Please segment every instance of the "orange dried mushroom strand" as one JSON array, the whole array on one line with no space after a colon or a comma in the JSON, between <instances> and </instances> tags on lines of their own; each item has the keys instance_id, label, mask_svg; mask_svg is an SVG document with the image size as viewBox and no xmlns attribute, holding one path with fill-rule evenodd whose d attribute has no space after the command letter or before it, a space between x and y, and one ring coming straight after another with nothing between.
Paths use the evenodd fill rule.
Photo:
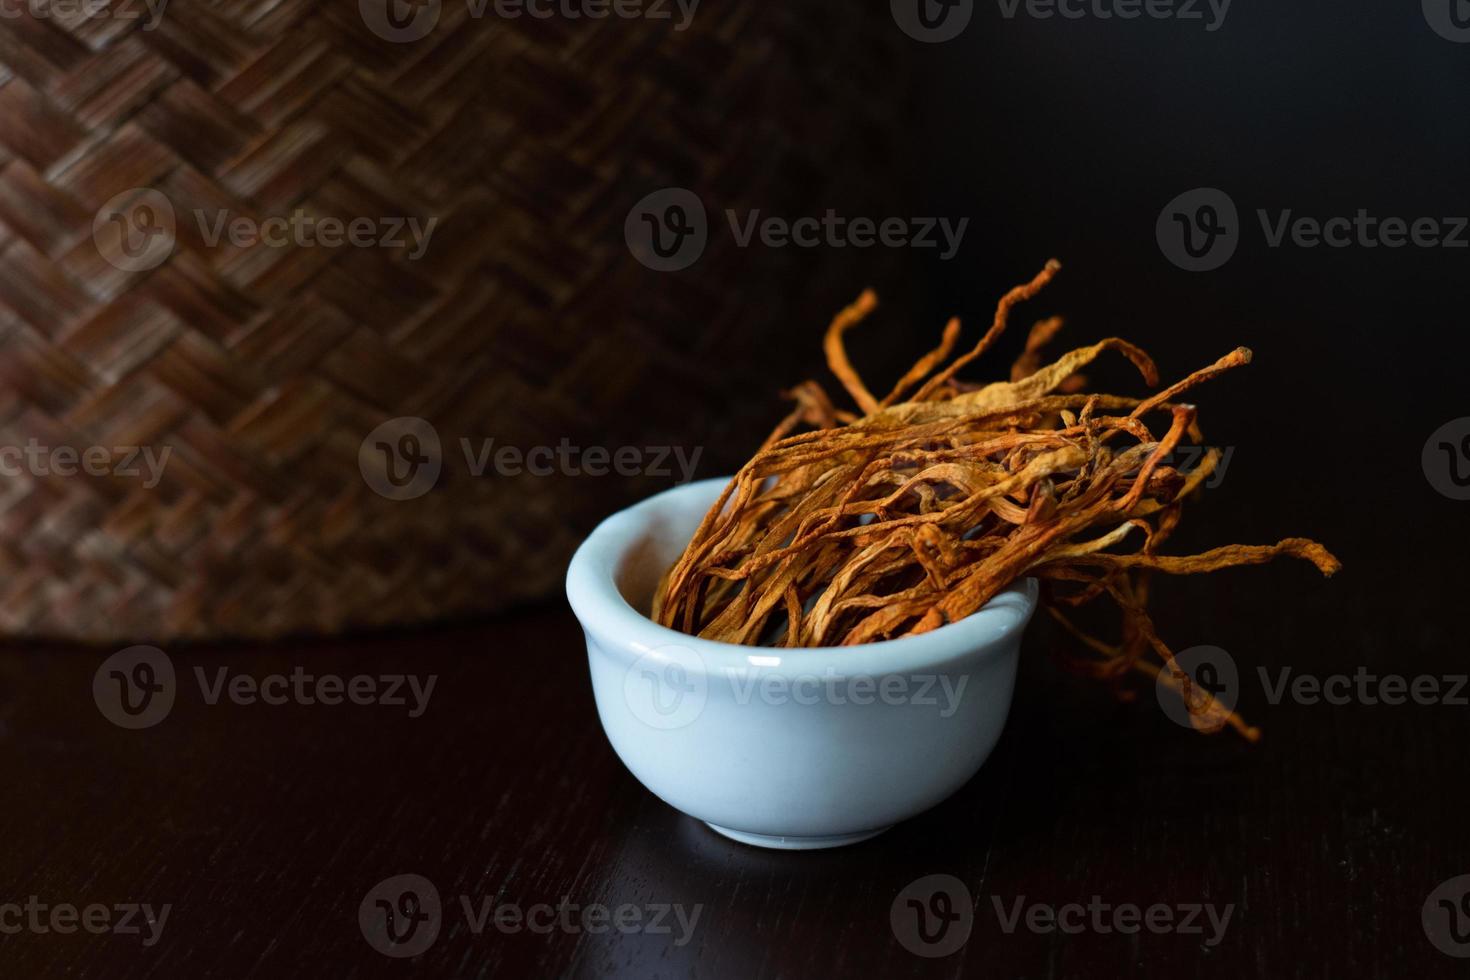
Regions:
<instances>
[{"instance_id":1,"label":"orange dried mushroom strand","mask_svg":"<svg viewBox=\"0 0 1470 980\"><path fill-rule=\"evenodd\" d=\"M657 622L704 638L739 644L786 646L851 645L925 632L970 615L1018 579L1033 575L1047 582L1048 607L1094 656L1071 661L1074 667L1115 684L1135 671L1156 678L1182 695L1199 731L1214 731L1228 724L1253 741L1260 734L1191 682L1155 631L1146 611L1150 575L1202 573L1290 556L1309 560L1328 576L1341 565L1321 544L1295 537L1269 546L1233 545L1179 558L1157 553L1179 523L1183 501L1212 473L1221 456L1212 449L1193 473L1182 474L1163 462L1183 438L1202 440L1194 407L1175 400L1192 387L1251 361L1244 347L1144 399L1081 392L1081 369L1109 350L1130 360L1151 388L1160 382L1148 354L1117 337L1077 349L1044 366L1038 353L1062 326L1055 318L1036 323L1008 381L979 386L956 380L957 372L989 349L1006 328L1011 308L1039 292L1061 268L1055 261L1001 299L990 327L974 348L945 365L961 332L958 319L947 323L940 341L880 400L871 393L847 357L842 336L872 312L878 302L870 290L834 318L823 341L829 365L862 414L838 409L817 381L805 381L788 393L797 405L725 489L660 585L653 609ZM1062 610L1107 594L1123 613L1122 639L1114 645L1082 633ZM1159 436L1144 419L1167 415L1169 427ZM1127 539L1138 543L1131 554L1115 550Z\"/></svg>"}]
</instances>

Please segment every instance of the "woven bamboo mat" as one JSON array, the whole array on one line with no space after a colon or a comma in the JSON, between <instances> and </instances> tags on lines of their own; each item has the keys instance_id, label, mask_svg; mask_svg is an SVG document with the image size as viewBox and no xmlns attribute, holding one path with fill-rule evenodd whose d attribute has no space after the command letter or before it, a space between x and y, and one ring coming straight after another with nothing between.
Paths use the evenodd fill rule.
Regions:
<instances>
[{"instance_id":1,"label":"woven bamboo mat","mask_svg":"<svg viewBox=\"0 0 1470 980\"><path fill-rule=\"evenodd\" d=\"M172 0L151 28L145 3L115 3L93 18L40 15L22 5L0 23L0 447L51 449L45 473L28 463L0 478L0 632L106 641L330 632L470 615L557 591L569 551L589 526L632 495L670 484L652 478L477 477L467 472L460 437L511 445L704 443L780 409L725 401L744 384L773 393L790 364L768 352L789 340L792 323L864 284L825 256L759 255L716 241L688 272L657 273L632 260L622 232L630 206L657 187L687 186L712 200L801 209L888 179L883 147L897 143L901 111L893 65L899 39L883 5L708 3L681 32L658 20L475 19L468 4L444 1L427 36L404 44L378 38L357 2ZM436 220L432 240L417 259L407 249L214 241L195 213L261 222L298 213L312 217ZM387 419L425 418L443 440L443 470L432 490L412 500L390 500L371 489L359 461L364 439ZM170 451L156 485L119 471L129 446ZM55 448L107 451L106 473L64 475ZM159 239L161 211L156 194L173 210L172 235ZM802 320L801 346L813 347L819 323ZM161 257L135 242L167 244Z\"/></svg>"}]
</instances>

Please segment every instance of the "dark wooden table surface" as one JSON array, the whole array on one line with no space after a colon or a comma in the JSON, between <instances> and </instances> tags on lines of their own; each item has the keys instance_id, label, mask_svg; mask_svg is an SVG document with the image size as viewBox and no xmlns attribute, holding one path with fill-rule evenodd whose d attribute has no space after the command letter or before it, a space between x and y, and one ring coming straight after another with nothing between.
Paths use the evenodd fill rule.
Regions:
<instances>
[{"instance_id":1,"label":"dark wooden table surface","mask_svg":"<svg viewBox=\"0 0 1470 980\"><path fill-rule=\"evenodd\" d=\"M94 695L93 677L111 651L14 648L0 656L1 903L0 973L7 977L695 976L1292 977L1464 976L1467 964L1433 946L1420 915L1436 886L1470 870L1465 834L1465 706L1271 703L1254 667L1288 664L1300 672L1452 673L1463 660L1462 613L1435 618L1399 565L1351 571L1362 547L1386 557L1386 539L1342 548L1350 570L1331 583L1294 564L1234 572L1164 590L1159 619L1182 645L1208 641L1234 651L1243 674L1241 706L1266 732L1260 744L1196 735L1170 722L1147 690L1127 705L1055 668L1045 653L1066 640L1041 618L1031 625L1015 707L1004 738L979 775L949 802L867 843L827 852L773 853L729 842L655 799L619 764L596 721L579 626L559 603L488 622L413 634L247 648L171 649L176 701L158 725L129 731L108 720ZM209 703L196 677L290 675L297 667L314 675L410 675L435 685L419 717L402 705ZM423 876L440 896L439 932L415 959L394 959L374 948L359 923L359 908L387 878ZM952 909L970 895L975 913L963 946L936 959L889 917L900 892L925 875L952 875ZM1201 932L1111 930L1113 909L1164 904L1180 924L1194 905L1231 913L1221 932L1200 913ZM103 904L116 931L58 933L52 907ZM1107 906L1073 934L1025 924L1071 902ZM1429 494L1418 498L1427 518L1457 505ZM585 910L627 915L621 933ZM145 910L123 922L129 902ZM1004 928L1020 902L1021 923Z\"/></svg>"}]
</instances>

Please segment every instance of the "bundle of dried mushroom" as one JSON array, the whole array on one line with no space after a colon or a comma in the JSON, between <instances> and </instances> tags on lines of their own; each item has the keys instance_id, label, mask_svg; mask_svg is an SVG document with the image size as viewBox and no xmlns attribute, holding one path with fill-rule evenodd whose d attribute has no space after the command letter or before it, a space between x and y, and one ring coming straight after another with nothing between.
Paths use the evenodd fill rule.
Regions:
<instances>
[{"instance_id":1,"label":"bundle of dried mushroom","mask_svg":"<svg viewBox=\"0 0 1470 980\"><path fill-rule=\"evenodd\" d=\"M1214 731L1228 723L1252 740L1259 735L1180 670L1145 612L1150 573L1191 574L1296 555L1330 575L1341 566L1321 544L1294 537L1269 546L1232 545L1181 558L1158 553L1180 521L1182 501L1210 475L1220 458L1213 449L1186 475L1165 463L1182 439L1201 443L1195 407L1177 400L1183 392L1251 360L1244 347L1144 399L1082 393L1078 371L1107 350L1131 360L1151 388L1158 386L1157 370L1146 352L1112 337L1042 366L1039 351L1061 327L1055 318L1036 323L1008 382L980 386L959 381L956 374L995 344L1013 306L1035 295L1060 269L1054 260L1032 280L1003 296L990 327L973 349L945 365L960 334L959 320L950 320L937 347L913 366L884 398L874 397L847 359L842 336L876 307L868 292L834 319L824 339L828 363L862 414L837 409L817 382L806 381L791 392L797 405L724 491L658 589L653 617L664 625L719 642L794 647L858 644L924 632L968 616L1018 579L1032 575L1046 583L1047 608L1095 654L1073 665L1110 682L1140 671L1178 690L1200 731ZM1108 643L1084 634L1063 612L1107 593L1124 615L1120 642ZM1169 422L1161 438L1147 424L1153 417Z\"/></svg>"}]
</instances>

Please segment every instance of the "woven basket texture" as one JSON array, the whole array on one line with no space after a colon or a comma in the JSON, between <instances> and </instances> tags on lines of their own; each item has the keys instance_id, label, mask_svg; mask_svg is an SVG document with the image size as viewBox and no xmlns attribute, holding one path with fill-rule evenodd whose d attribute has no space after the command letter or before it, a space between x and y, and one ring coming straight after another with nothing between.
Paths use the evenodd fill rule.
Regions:
<instances>
[{"instance_id":1,"label":"woven basket texture","mask_svg":"<svg viewBox=\"0 0 1470 980\"><path fill-rule=\"evenodd\" d=\"M700 477L739 462L753 434L784 411L773 396L817 344L824 315L856 293L873 270L836 252L740 248L724 224L724 207L817 215L833 203L857 207L893 179L904 115L898 69L904 43L884 4L706 2L682 31L666 20L477 17L464 0L443 0L431 31L411 43L385 40L368 27L369 0L173 0L150 27L148 6L129 1L89 18L26 8L0 22L0 447L49 449L47 466L12 465L0 481L0 633L106 642L328 633L476 615L557 592L571 548L598 519L640 494L671 485L670 476L474 475L459 440L503 446L703 447ZM662 187L688 187L709 203L710 247L691 269L660 273L636 261L624 239L624 221L637 201ZM211 239L218 215L258 222L299 213L312 217L436 220L427 250ZM364 477L364 438L399 417L423 418L442 439L442 471L431 491L408 501L380 496ZM161 195L173 210L175 231L165 259L134 269L107 232L117 214L134 223L118 234L152 234L154 214L132 206ZM125 473L129 446L170 453L155 486L141 458ZM66 472L65 454L107 451L105 473Z\"/></svg>"}]
</instances>

